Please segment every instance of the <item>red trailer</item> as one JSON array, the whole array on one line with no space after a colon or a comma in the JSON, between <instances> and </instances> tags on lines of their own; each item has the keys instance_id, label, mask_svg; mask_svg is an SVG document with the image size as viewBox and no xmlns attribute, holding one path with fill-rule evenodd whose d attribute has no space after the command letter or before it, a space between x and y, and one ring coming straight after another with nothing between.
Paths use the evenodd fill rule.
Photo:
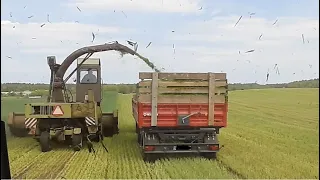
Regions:
<instances>
[{"instance_id":1,"label":"red trailer","mask_svg":"<svg viewBox=\"0 0 320 180\"><path fill-rule=\"evenodd\" d=\"M159 155L177 153L197 153L208 158L215 158L220 148L217 136L220 128L226 127L227 123L228 101L228 89L226 73L174 73L140 72L138 77L142 80L137 84L137 91L132 100L132 109L134 118L136 122L136 130L138 137L138 142L142 149L143 155L145 161L154 161L159 158Z\"/></svg>"}]
</instances>

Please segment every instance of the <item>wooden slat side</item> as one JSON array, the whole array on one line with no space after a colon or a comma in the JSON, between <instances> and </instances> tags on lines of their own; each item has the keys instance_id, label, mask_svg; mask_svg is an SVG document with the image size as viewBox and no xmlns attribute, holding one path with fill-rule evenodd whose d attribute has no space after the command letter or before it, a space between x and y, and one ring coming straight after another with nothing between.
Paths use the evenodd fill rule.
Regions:
<instances>
[{"instance_id":1,"label":"wooden slat side","mask_svg":"<svg viewBox=\"0 0 320 180\"><path fill-rule=\"evenodd\" d=\"M184 79L186 80L190 79L195 80L208 80L208 73L159 73L158 76L159 79L175 80L180 79L180 80ZM139 79L152 79L152 73L150 72L140 72L139 75ZM226 73L213 73L215 74L215 78L222 80L226 80Z\"/></svg>"},{"instance_id":2,"label":"wooden slat side","mask_svg":"<svg viewBox=\"0 0 320 180\"><path fill-rule=\"evenodd\" d=\"M158 95L158 103L195 103L193 104L200 103L209 103L209 100L208 95ZM151 94L140 94L138 97L138 101L142 103L151 103L152 97L151 99ZM213 102L218 103L225 103L225 95L215 95L214 97L215 101Z\"/></svg>"},{"instance_id":3,"label":"wooden slat side","mask_svg":"<svg viewBox=\"0 0 320 180\"><path fill-rule=\"evenodd\" d=\"M170 94L208 94L209 92L209 88L207 87L159 87L158 89L158 93L161 94L165 93ZM216 95L221 94L225 94L227 91L226 87L219 87L215 88L215 93ZM147 94L151 93L151 88L147 87L143 87L139 88L139 93L142 94Z\"/></svg>"},{"instance_id":4,"label":"wooden slat side","mask_svg":"<svg viewBox=\"0 0 320 180\"><path fill-rule=\"evenodd\" d=\"M214 120L214 112L215 94L214 96L215 92L215 77L214 77L215 75L211 73L209 73L209 98L208 102L209 100L209 105L208 120L209 126L213 126Z\"/></svg>"},{"instance_id":5,"label":"wooden slat side","mask_svg":"<svg viewBox=\"0 0 320 180\"><path fill-rule=\"evenodd\" d=\"M158 115L157 111L158 95L158 73L156 72L155 71L152 75L152 95L151 93L152 97L151 102L152 107L151 116L151 126L157 126L157 113Z\"/></svg>"},{"instance_id":6,"label":"wooden slat side","mask_svg":"<svg viewBox=\"0 0 320 180\"><path fill-rule=\"evenodd\" d=\"M186 82L167 81L159 80L158 82L158 86L161 87L173 86L178 87L184 87L182 86L191 87L208 87L208 81L204 81ZM152 80L143 80L138 83L138 87L151 87ZM225 86L227 85L227 81L225 80L221 81L216 81L215 86L218 87Z\"/></svg>"}]
</instances>

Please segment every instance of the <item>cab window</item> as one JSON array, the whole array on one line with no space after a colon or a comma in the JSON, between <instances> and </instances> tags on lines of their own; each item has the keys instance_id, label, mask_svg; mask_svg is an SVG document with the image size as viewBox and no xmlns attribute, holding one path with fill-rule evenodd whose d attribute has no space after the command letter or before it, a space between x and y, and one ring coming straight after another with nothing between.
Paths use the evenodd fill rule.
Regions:
<instances>
[{"instance_id":1,"label":"cab window","mask_svg":"<svg viewBox=\"0 0 320 180\"><path fill-rule=\"evenodd\" d=\"M83 84L93 84L97 83L97 70L95 69L81 69L80 72L80 83Z\"/></svg>"}]
</instances>

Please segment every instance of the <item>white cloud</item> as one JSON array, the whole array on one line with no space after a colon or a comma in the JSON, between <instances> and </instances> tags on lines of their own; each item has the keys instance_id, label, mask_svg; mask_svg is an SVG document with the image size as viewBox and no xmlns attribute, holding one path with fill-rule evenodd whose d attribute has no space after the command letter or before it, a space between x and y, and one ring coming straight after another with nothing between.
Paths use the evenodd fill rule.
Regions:
<instances>
[{"instance_id":1,"label":"white cloud","mask_svg":"<svg viewBox=\"0 0 320 180\"><path fill-rule=\"evenodd\" d=\"M81 10L112 10L118 9L116 10L131 11L137 11L142 12L140 11L153 12L177 12L190 13L201 12L198 10L201 6L198 4L202 1L198 0L89 0L91 1L85 0L70 0L67 4L68 6L76 8L77 5Z\"/></svg>"},{"instance_id":2,"label":"white cloud","mask_svg":"<svg viewBox=\"0 0 320 180\"><path fill-rule=\"evenodd\" d=\"M100 44L116 40L126 45L125 39L129 39L127 35L135 31L132 29L124 29L117 27L106 27L97 25L93 25L73 23L66 22L49 24L41 28L40 25L43 23L26 23L28 24L13 23L9 21L2 21L1 25L2 30L1 39L2 48L1 61L1 65L2 82L9 82L17 81L28 82L47 82L49 79L49 69L46 62L46 57L50 55L55 55L59 63L75 50L84 46ZM120 54L116 52L109 52L107 53L96 53L91 57L100 57L103 65L103 77L106 82L120 82L124 80L123 72L129 73L129 82L134 82L136 73L140 70L151 70L145 64L138 60L134 60L129 54L120 59ZM92 39L91 32L97 33L94 43L91 42ZM69 73L73 70L74 64L68 70ZM36 36L36 40L31 38Z\"/></svg>"},{"instance_id":3,"label":"white cloud","mask_svg":"<svg viewBox=\"0 0 320 180\"><path fill-rule=\"evenodd\" d=\"M293 80L314 78L319 75L319 50L319 30L318 32L319 23L319 19L289 18L279 18L277 24L273 26L274 20L268 20L261 18L248 18L244 17L235 28L234 25L240 17L218 17L206 22L192 22L187 25L177 29L178 33L171 36L171 39L176 42L177 51L190 55L204 66L206 70L214 69L216 71L220 69L228 72L230 78L234 81L257 81L263 84L268 69L272 74L270 82L284 82ZM280 75L276 75L275 70L272 69L276 63L279 67ZM255 49L254 53L244 53L245 51ZM305 43L303 43L302 34L304 35ZM260 41L259 36L263 34ZM311 63L312 68L308 67Z\"/></svg>"},{"instance_id":4,"label":"white cloud","mask_svg":"<svg viewBox=\"0 0 320 180\"><path fill-rule=\"evenodd\" d=\"M186 72L218 72L223 71L228 73L229 82L253 82L264 83L269 68L270 74L270 83L285 82L296 80L313 78L319 76L319 35L318 31L319 19L287 18L279 18L277 26L272 26L274 20L270 21L261 18L253 17L249 19L244 17L237 26L233 27L239 17L219 17L206 22L191 22L175 30L175 33L162 34L162 43L153 41L149 48L144 48L150 41L145 38L139 39L139 53L147 57L159 67L164 67L167 71ZM46 62L46 55L56 55L59 63L72 52L81 47L91 45L91 32L99 31L94 44L99 44L114 40L126 44L125 40L138 32L144 32L137 29L123 29L119 27L107 27L96 25L69 23L52 23L40 28L41 23L20 24L15 22L16 28L12 28L14 24L8 21L1 21L2 31L1 37L2 51L1 60L2 81L49 82L49 69ZM116 83L138 82L138 71L153 71L142 62L129 55L120 58L119 53L113 52L95 53L92 57L100 57L102 62L103 82ZM276 74L273 68L276 63L279 67L280 75ZM255 52L246 54L243 52L255 48ZM305 44L302 43L301 33L305 35ZM174 54L172 44L176 45ZM262 39L258 40L261 33L263 33ZM12 59L5 57L10 55ZM36 41L31 39L37 37ZM69 72L74 68L70 67Z\"/></svg>"}]
</instances>

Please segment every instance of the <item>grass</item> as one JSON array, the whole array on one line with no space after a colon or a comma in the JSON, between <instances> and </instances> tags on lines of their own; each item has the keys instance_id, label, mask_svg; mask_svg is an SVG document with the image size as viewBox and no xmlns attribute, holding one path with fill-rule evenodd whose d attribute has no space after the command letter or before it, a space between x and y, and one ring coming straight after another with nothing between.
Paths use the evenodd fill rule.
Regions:
<instances>
[{"instance_id":1,"label":"grass","mask_svg":"<svg viewBox=\"0 0 320 180\"><path fill-rule=\"evenodd\" d=\"M134 121L132 117L131 106L131 95L119 95L118 101L120 134L110 138L106 138L104 141L110 153L105 152L100 144L94 144L97 155L89 154L85 148L79 152L74 152L68 148L58 148L48 153L41 153L38 143L30 138L13 138L8 141L9 149L9 158L11 162L11 170L14 178L96 178L138 178L142 179L157 178L178 178L182 179L205 178L249 178L253 179L282 178L292 179L297 178L319 179L319 166L319 112L318 89L265 89L259 90L233 91L229 93L229 112L228 127L221 130L220 141L225 147L219 152L217 161L211 161L198 157L179 157L159 160L154 164L144 163L141 156L136 140ZM8 99L3 101L2 112L7 114L9 110L21 111L19 103L23 103L27 100Z\"/></svg>"}]
</instances>

